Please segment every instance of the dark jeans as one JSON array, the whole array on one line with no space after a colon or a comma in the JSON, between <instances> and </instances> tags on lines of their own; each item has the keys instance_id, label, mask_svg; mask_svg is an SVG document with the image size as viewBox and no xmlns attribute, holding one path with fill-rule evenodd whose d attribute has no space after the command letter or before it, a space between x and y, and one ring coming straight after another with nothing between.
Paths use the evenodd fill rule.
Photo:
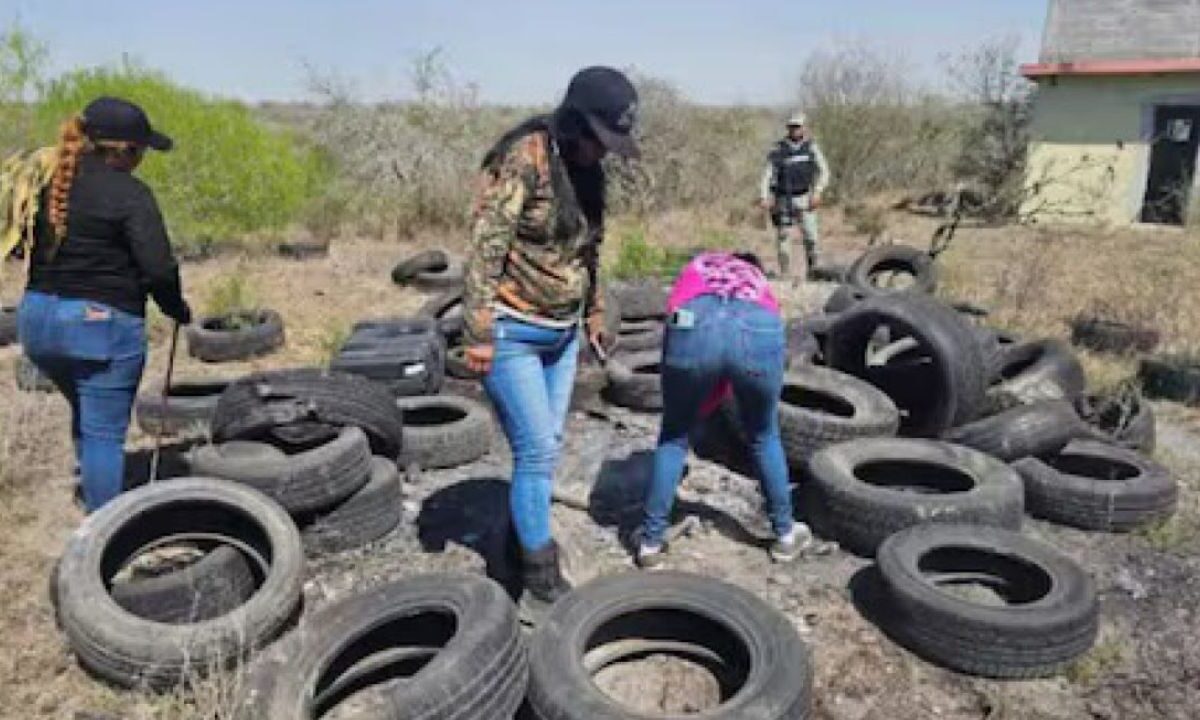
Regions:
<instances>
[{"instance_id":1,"label":"dark jeans","mask_svg":"<svg viewBox=\"0 0 1200 720\"><path fill-rule=\"evenodd\" d=\"M121 492L124 478L124 446L132 408L146 358L146 335L144 319L95 302L67 299L36 292L27 292L19 309L18 321L19 335L25 353L58 388L72 408L72 435L85 505L90 512L98 509Z\"/></svg>"},{"instance_id":2,"label":"dark jeans","mask_svg":"<svg viewBox=\"0 0 1200 720\"><path fill-rule=\"evenodd\" d=\"M696 322L690 328L667 324L662 368L663 414L659 442L654 459L653 479L646 499L642 541L653 546L662 542L688 450L688 435L699 420L701 407L722 379L728 379L732 384L744 428L757 463L771 523L778 536L791 531L794 521L786 461L780 438L778 406L783 381L785 338L780 316L754 303L708 295L693 300L683 309L693 314Z\"/></svg>"},{"instance_id":3,"label":"dark jeans","mask_svg":"<svg viewBox=\"0 0 1200 720\"><path fill-rule=\"evenodd\" d=\"M510 494L510 508L517 537L524 550L535 551L545 548L552 540L550 524L552 485L574 382L579 345L579 333L576 327L559 330L541 327L511 319L499 318L494 327L494 361L490 372L484 379L484 386L495 407L512 452L514 465Z\"/></svg>"}]
</instances>

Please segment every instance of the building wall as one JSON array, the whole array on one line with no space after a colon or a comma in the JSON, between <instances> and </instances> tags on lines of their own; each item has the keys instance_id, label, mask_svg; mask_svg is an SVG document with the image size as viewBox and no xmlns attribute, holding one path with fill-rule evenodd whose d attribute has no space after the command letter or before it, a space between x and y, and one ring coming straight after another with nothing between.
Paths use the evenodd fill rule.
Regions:
<instances>
[{"instance_id":1,"label":"building wall","mask_svg":"<svg viewBox=\"0 0 1200 720\"><path fill-rule=\"evenodd\" d=\"M1200 0L1050 0L1041 58L1044 63L1090 60L1104 60L1200 57Z\"/></svg>"},{"instance_id":2,"label":"building wall","mask_svg":"<svg viewBox=\"0 0 1200 720\"><path fill-rule=\"evenodd\" d=\"M1165 104L1200 105L1200 73L1175 75L1124 77L1064 76L1039 82L1031 130L1032 135L1026 183L1030 196L1023 210L1043 218L1128 224L1139 218L1145 193L1149 164L1149 142L1153 133L1154 107Z\"/></svg>"}]
</instances>

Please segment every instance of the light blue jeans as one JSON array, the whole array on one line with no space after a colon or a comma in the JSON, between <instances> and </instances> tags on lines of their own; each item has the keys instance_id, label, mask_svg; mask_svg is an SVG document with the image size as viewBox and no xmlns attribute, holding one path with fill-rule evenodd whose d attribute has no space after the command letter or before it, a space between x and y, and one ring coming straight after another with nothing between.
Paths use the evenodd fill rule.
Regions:
<instances>
[{"instance_id":1,"label":"light blue jeans","mask_svg":"<svg viewBox=\"0 0 1200 720\"><path fill-rule=\"evenodd\" d=\"M529 552L544 549L552 540L550 524L552 482L558 459L575 376L580 333L576 327L560 330L550 329L507 318L498 318L494 327L494 358L491 370L484 378L484 386L495 407L512 451L514 466L510 494L510 509L517 537L522 547Z\"/></svg>"},{"instance_id":2,"label":"light blue jeans","mask_svg":"<svg viewBox=\"0 0 1200 720\"><path fill-rule=\"evenodd\" d=\"M789 476L779 428L778 405L782 388L786 342L780 316L755 303L706 295L693 300L683 308L696 318L692 327L681 327L672 322L667 325L662 367L663 416L651 483L645 503L642 542L650 546L662 543L688 451L688 435L700 418L701 408L722 379L730 380L742 421L758 469L772 527L777 536L788 534L794 523Z\"/></svg>"},{"instance_id":3,"label":"light blue jeans","mask_svg":"<svg viewBox=\"0 0 1200 720\"><path fill-rule=\"evenodd\" d=\"M32 291L25 294L18 315L19 336L25 353L44 374L51 379L70 404L72 411L72 434L84 501L89 512L98 509L122 492L124 480L124 447L131 411L146 359L146 335L144 319L96 302L67 299Z\"/></svg>"}]
</instances>

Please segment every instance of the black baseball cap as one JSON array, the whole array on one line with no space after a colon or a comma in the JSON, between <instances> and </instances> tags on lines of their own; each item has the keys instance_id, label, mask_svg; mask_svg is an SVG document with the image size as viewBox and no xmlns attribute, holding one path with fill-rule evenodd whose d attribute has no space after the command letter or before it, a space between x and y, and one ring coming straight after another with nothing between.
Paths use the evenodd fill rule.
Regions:
<instances>
[{"instance_id":1,"label":"black baseball cap","mask_svg":"<svg viewBox=\"0 0 1200 720\"><path fill-rule=\"evenodd\" d=\"M135 104L122 99L111 97L101 97L88 104L82 113L85 133L90 139L131 142L146 146L161 151L169 151L173 146L172 138L154 130L144 110Z\"/></svg>"},{"instance_id":2,"label":"black baseball cap","mask_svg":"<svg viewBox=\"0 0 1200 720\"><path fill-rule=\"evenodd\" d=\"M570 82L562 105L580 112L586 118L592 130L606 148L626 158L640 158L641 154L632 134L637 119L638 103L637 91L627 77L619 71L608 67L594 66L579 71Z\"/></svg>"}]
</instances>

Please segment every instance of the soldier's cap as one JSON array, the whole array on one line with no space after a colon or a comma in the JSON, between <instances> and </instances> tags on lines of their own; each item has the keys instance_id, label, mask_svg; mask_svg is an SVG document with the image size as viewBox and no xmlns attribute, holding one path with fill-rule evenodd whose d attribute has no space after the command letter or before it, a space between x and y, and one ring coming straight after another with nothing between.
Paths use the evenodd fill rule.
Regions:
<instances>
[{"instance_id":1,"label":"soldier's cap","mask_svg":"<svg viewBox=\"0 0 1200 720\"><path fill-rule=\"evenodd\" d=\"M131 142L161 151L169 151L173 146L173 140L166 135L153 129L145 111L134 103L114 97L100 97L88 104L82 114L85 134L92 140Z\"/></svg>"},{"instance_id":2,"label":"soldier's cap","mask_svg":"<svg viewBox=\"0 0 1200 720\"><path fill-rule=\"evenodd\" d=\"M637 159L641 154L632 134L637 119L638 105L637 91L627 77L619 71L609 67L593 66L579 71L570 82L562 105L580 112L587 120L590 127L605 147L623 157Z\"/></svg>"},{"instance_id":3,"label":"soldier's cap","mask_svg":"<svg viewBox=\"0 0 1200 720\"><path fill-rule=\"evenodd\" d=\"M797 111L789 117L786 123L786 127L801 127L807 125L807 117L805 113L801 111Z\"/></svg>"}]
</instances>

